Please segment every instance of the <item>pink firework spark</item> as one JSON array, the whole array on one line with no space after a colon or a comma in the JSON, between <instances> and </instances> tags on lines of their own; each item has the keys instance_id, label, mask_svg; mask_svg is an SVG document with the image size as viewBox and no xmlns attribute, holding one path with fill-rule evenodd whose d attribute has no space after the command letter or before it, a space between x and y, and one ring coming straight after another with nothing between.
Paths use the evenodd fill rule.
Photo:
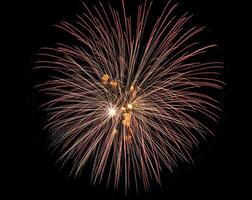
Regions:
<instances>
[{"instance_id":1,"label":"pink firework spark","mask_svg":"<svg viewBox=\"0 0 252 200\"><path fill-rule=\"evenodd\" d=\"M73 37L79 44L78 46L71 44L57 44L55 48L45 48L37 67L51 71L56 75L46 82L39 85L40 90L48 94L52 100L43 105L49 114L47 126L51 132L52 144L62 153L59 159L64 163L69 160L73 160L71 173L78 175L88 160L92 160L93 164L91 178L94 183L100 182L104 177L117 188L122 178L126 192L132 184L138 190L140 180L145 190L149 188L151 179L160 183L161 169L165 165L170 171L176 166L177 160L191 161L190 150L197 145L200 138L212 133L202 121L195 117L195 113L216 121L218 117L216 113L219 109L215 100L206 92L210 89L221 89L223 84L219 79L222 63L216 62L202 62L201 55L206 53L216 45L203 46L198 42L193 42L193 37L204 29L194 26L190 27L191 16L185 14L178 18L173 14L176 6L168 2L152 28L147 25L151 6L146 0L143 5L139 5L136 19L130 16L126 11L124 0L120 1L123 8L119 11L110 7L106 8L100 3L98 7L89 7L84 4L85 12L78 16L75 25L63 21L57 26ZM146 42L143 38L147 38Z\"/></svg>"}]
</instances>

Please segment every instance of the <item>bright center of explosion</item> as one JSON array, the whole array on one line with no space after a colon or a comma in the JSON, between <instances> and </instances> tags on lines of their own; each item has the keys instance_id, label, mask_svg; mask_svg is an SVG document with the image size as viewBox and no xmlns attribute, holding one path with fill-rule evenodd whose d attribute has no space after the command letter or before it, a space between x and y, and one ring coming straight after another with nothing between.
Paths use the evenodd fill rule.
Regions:
<instances>
[{"instance_id":1,"label":"bright center of explosion","mask_svg":"<svg viewBox=\"0 0 252 200\"><path fill-rule=\"evenodd\" d=\"M116 109L112 107L111 106L108 110L108 112L109 116L114 117L116 114Z\"/></svg>"}]
</instances>

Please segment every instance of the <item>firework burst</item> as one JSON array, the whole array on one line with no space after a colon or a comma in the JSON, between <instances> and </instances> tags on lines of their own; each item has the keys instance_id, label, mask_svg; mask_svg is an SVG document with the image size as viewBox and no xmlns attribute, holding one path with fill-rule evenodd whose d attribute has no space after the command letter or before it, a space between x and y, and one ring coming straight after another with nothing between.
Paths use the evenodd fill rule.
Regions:
<instances>
[{"instance_id":1,"label":"firework burst","mask_svg":"<svg viewBox=\"0 0 252 200\"><path fill-rule=\"evenodd\" d=\"M39 89L49 95L51 100L43 105L49 115L47 126L51 134L52 144L61 154L59 160L63 161L63 164L69 160L73 161L71 173L78 175L87 161L91 160L93 164L91 178L94 183L99 182L105 177L116 189L122 178L126 192L132 184L137 190L140 182L146 190L150 185L150 181L155 180L160 183L161 170L163 165L172 171L178 160L191 161L190 152L193 147L197 145L200 138L212 133L202 121L195 115L201 115L216 121L218 108L215 100L207 93L209 89L214 90L222 88L222 83L219 79L220 70L223 64L216 62L205 62L201 60L201 55L205 54L216 45L203 46L198 42L193 41L194 36L204 29L190 25L191 16L185 14L180 17L174 15L176 6L169 1L153 26L149 27L148 22L151 4L146 1L138 7L137 15L134 19L127 12L124 1L121 1L122 8L118 10L100 4L90 8L83 3L85 11L78 16L75 24L63 22L56 26L72 36L79 45L58 43L54 48L43 48L37 69L46 69L54 75L51 79L39 85Z\"/></svg>"}]
</instances>

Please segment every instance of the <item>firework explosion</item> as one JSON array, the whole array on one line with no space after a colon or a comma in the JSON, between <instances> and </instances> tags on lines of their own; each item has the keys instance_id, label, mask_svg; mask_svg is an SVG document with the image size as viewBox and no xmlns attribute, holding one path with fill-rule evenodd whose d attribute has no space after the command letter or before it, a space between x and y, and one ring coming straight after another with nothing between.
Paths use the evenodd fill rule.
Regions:
<instances>
[{"instance_id":1,"label":"firework explosion","mask_svg":"<svg viewBox=\"0 0 252 200\"><path fill-rule=\"evenodd\" d=\"M190 27L191 16L185 14L180 17L174 16L175 5L169 2L153 26L148 27L148 21L151 4L146 1L138 7L136 18L129 16L123 0L121 2L122 8L118 10L100 4L90 8L83 3L85 11L78 16L75 25L64 21L57 26L69 34L77 41L78 45L58 43L55 48L44 48L36 68L49 70L54 76L48 81L39 85L39 89L49 95L51 100L43 105L49 114L47 127L51 134L52 144L61 154L59 159L65 164L68 160L72 161L72 173L78 175L87 161L91 160L93 164L91 178L93 183L99 182L104 178L116 188L122 179L126 192L132 184L138 191L139 183L147 190L152 179L160 184L160 179L162 166L166 166L171 172L178 160L191 161L190 152L193 146L197 146L199 139L212 133L197 116L201 115L216 121L218 108L215 100L207 94L208 90L222 89L222 83L218 78L223 64L216 62L203 62L200 56L216 45L203 46L198 42L193 42L194 36L201 32L204 28Z\"/></svg>"}]
</instances>

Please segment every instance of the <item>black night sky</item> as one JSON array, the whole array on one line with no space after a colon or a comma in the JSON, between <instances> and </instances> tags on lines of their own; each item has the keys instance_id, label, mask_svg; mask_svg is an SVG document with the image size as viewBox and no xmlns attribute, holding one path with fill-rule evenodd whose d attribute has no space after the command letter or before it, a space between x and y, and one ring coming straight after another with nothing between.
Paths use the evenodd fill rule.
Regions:
<instances>
[{"instance_id":1,"label":"black night sky","mask_svg":"<svg viewBox=\"0 0 252 200\"><path fill-rule=\"evenodd\" d=\"M54 165L55 157L48 152L46 148L47 139L46 133L42 131L44 116L38 107L42 100L33 88L34 84L39 78L32 71L33 64L36 59L35 54L39 52L40 47L52 45L58 40L59 31L52 26L63 20L71 21L75 19L75 15L82 11L81 0L37 0L35 1L11 1L9 11L5 17L9 19L5 30L10 38L11 48L9 52L10 59L8 63L12 66L9 74L16 74L11 78L17 81L10 93L13 111L10 116L12 123L8 125L10 132L8 145L10 155L7 155L7 161L8 174L5 185L9 188L8 196L17 195L18 199L22 198L27 199L65 199L124 199L124 192L117 192L102 185L93 186L89 181L88 169L78 181L68 176L67 170L61 170L59 165ZM234 147L238 142L236 138L237 130L233 122L234 110L233 104L234 100L234 88L233 79L235 66L232 54L234 50L232 36L226 33L231 31L236 24L228 25L233 18L232 2L216 0L174 0L174 2L181 2L180 9L195 14L194 23L206 26L209 37L209 41L219 44L220 52L220 58L225 61L225 72L223 76L227 85L222 94L221 103L224 110L219 124L216 128L216 137L210 137L199 146L193 153L194 164L180 163L178 168L171 174L165 168L162 177L162 188L154 184L149 192L129 193L128 199L192 199L206 199L217 199L237 193L239 186L242 182L238 181L240 177L238 166L241 159ZM160 0L154 0L153 15L160 10ZM109 0L114 7L118 6L115 0ZM6 84L12 82L8 77ZM89 5L96 1L89 0Z\"/></svg>"}]
</instances>

